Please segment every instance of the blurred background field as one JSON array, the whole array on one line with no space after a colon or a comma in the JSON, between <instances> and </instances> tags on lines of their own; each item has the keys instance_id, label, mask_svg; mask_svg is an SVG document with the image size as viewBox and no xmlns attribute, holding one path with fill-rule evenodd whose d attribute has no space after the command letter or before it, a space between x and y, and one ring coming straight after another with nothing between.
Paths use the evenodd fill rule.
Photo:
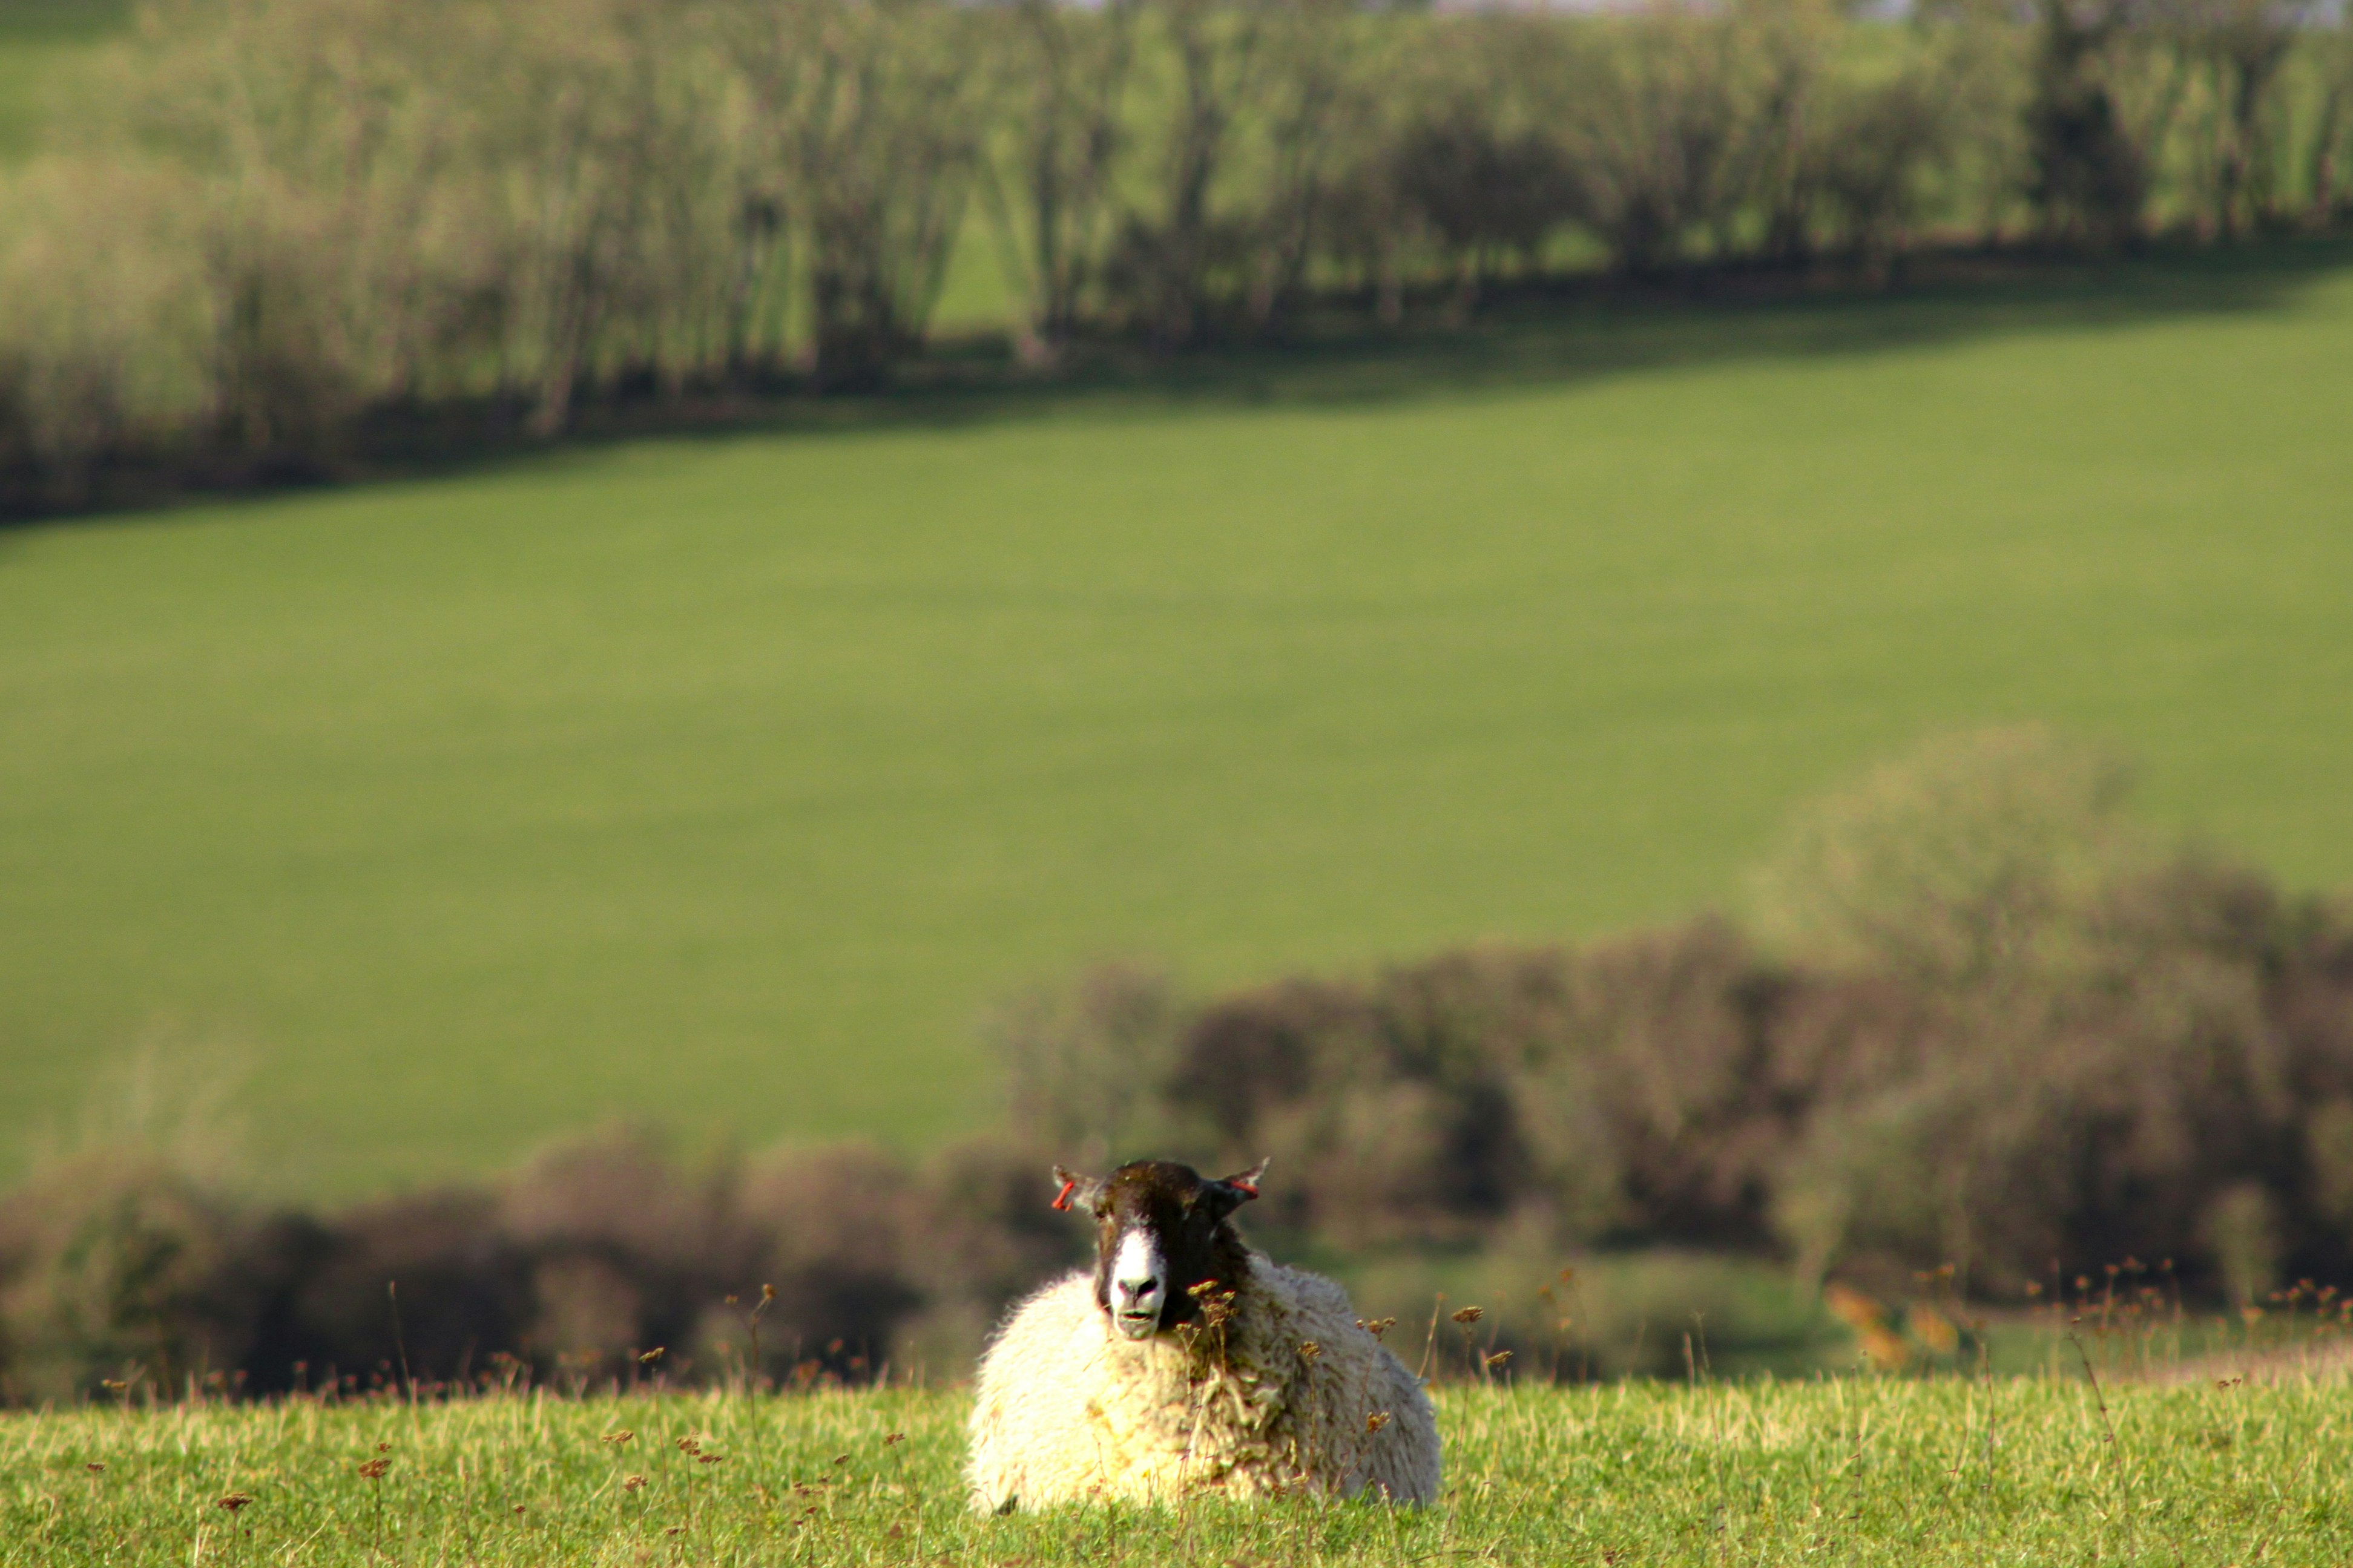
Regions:
<instances>
[{"instance_id":1,"label":"blurred background field","mask_svg":"<svg viewBox=\"0 0 2353 1568\"><path fill-rule=\"evenodd\" d=\"M1493 331L1506 376L1459 343L1385 368L1247 366L1187 395L925 405L849 431L641 442L341 494L288 496L0 535L0 1035L9 1150L74 1112L98 1064L152 1037L232 1072L259 1181L287 1193L479 1170L615 1110L752 1139L862 1132L912 1145L990 1117L977 1020L1007 991L1109 956L1158 955L1206 986L1403 955L1465 939L1589 936L1731 901L1792 805L1925 734L1960 723L2047 718L2137 756L2147 810L2316 889L2353 877L2353 639L2346 636L2353 282L2327 251L2286 263L2146 265L2069 291L1650 313Z\"/></svg>"},{"instance_id":2,"label":"blurred background field","mask_svg":"<svg viewBox=\"0 0 2353 1568\"><path fill-rule=\"evenodd\" d=\"M127 30L132 8L126 0L0 0L0 158L24 157L38 146L44 128L56 106L51 95L73 69L84 64L96 48Z\"/></svg>"}]
</instances>

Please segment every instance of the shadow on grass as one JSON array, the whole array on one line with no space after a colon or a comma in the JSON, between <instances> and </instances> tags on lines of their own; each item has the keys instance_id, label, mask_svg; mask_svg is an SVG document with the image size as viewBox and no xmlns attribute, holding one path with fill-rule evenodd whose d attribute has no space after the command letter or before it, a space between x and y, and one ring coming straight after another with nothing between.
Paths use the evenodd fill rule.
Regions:
<instances>
[{"instance_id":1,"label":"shadow on grass","mask_svg":"<svg viewBox=\"0 0 2353 1568\"><path fill-rule=\"evenodd\" d=\"M2311 242L2226 252L2191 252L2102 267L1947 258L1918 268L1912 283L1883 291L1807 289L1783 279L1716 277L1682 294L1588 286L1501 298L1467 325L1443 326L1430 310L1410 327L1381 333L1356 318L1339 330L1306 331L1281 346L1231 349L1128 366L1094 368L1040 393L1050 400L1092 390L1166 401L1319 404L1429 397L1486 389L1566 385L1649 371L1735 362L1872 353L1988 336L2126 326L2172 317L2242 313L2285 308L2312 281L2353 266L2353 241Z\"/></svg>"},{"instance_id":2,"label":"shadow on grass","mask_svg":"<svg viewBox=\"0 0 2353 1568\"><path fill-rule=\"evenodd\" d=\"M2353 267L2353 236L2220 249L2180 250L2103 265L2021 258L1941 257L1920 261L1903 286L1877 291L1806 285L1781 275L1711 275L1684 289L1636 289L1594 281L1500 294L1467 323L1448 323L1436 304L1422 305L1398 329L1374 328L1361 310L1322 310L1280 341L1156 355L1117 342L1086 345L1055 375L1021 371L997 337L947 342L882 393L820 398L802 394L598 405L583 410L577 430L556 447L592 446L658 434L824 433L1020 420L1084 409L1136 410L1371 405L1584 384L1651 371L1738 362L1868 354L2000 335L2110 329L2161 320L2280 310L2313 282ZM512 456L513 443L472 452L448 438L401 454L420 468ZM378 429L379 451L391 456L399 433L389 426Z\"/></svg>"},{"instance_id":3,"label":"shadow on grass","mask_svg":"<svg viewBox=\"0 0 2353 1568\"><path fill-rule=\"evenodd\" d=\"M664 399L642 391L584 405L569 435L552 442L523 436L519 410L478 404L380 410L364 419L344 456L296 469L225 472L191 479L185 471L121 475L82 518L247 495L372 480L427 479L521 466L642 439L794 436L983 426L1084 412L1121 415L1176 410L1363 405L1579 384L1662 369L1883 353L1998 336L2105 330L2155 321L2284 310L2309 285L2353 267L2353 235L2221 247L2159 248L2132 259L2098 263L2021 254L1945 253L1915 258L1895 287L1864 291L1843 280L1765 272L1714 271L1670 287L1638 288L1597 279L1498 292L1468 321L1450 321L1439 302L1422 301L1398 328L1371 326L1367 311L1327 306L1310 312L1281 340L1159 355L1117 341L1084 344L1052 375L1018 367L1000 335L944 342L881 393L819 397L794 388ZM66 521L54 512L9 520L20 523Z\"/></svg>"}]
</instances>

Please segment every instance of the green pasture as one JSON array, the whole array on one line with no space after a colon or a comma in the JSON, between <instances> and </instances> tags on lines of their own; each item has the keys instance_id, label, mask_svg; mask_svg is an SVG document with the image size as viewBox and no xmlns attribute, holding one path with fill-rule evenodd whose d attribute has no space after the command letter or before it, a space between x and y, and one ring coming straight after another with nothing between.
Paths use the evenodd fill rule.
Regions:
<instances>
[{"instance_id":1,"label":"green pasture","mask_svg":"<svg viewBox=\"0 0 2353 1568\"><path fill-rule=\"evenodd\" d=\"M809 413L762 432L628 441L389 483L0 531L0 1156L16 1163L143 1057L227 1100L265 1190L335 1193L481 1166L603 1117L638 1116L747 1140L860 1132L910 1143L987 1124L995 1110L975 1022L1008 991L1109 955L1156 956L1203 986L1419 953L1451 942L1589 937L1732 903L1791 805L1932 731L2044 720L2141 758L2146 811L2312 889L2353 884L2353 275L2337 251L2290 249L1841 303L1503 311L1475 330L1208 359L1058 392L912 395Z\"/></svg>"},{"instance_id":2,"label":"green pasture","mask_svg":"<svg viewBox=\"0 0 2353 1568\"><path fill-rule=\"evenodd\" d=\"M131 7L127 0L0 0L0 160L19 156L33 148L57 103L53 95L59 77L82 67L95 45L125 29Z\"/></svg>"},{"instance_id":3,"label":"green pasture","mask_svg":"<svg viewBox=\"0 0 2353 1568\"><path fill-rule=\"evenodd\" d=\"M1092 1507L983 1520L965 1513L958 1481L965 1396L955 1393L566 1400L509 1396L412 1408L392 1402L0 1415L0 1563L1058 1563L1497 1562L1555 1564L1852 1564L2343 1563L2353 1552L2353 1410L2340 1377L2269 1383L2090 1385L2079 1380L1874 1381L1443 1391L1440 1401L1447 1473L1442 1501L1421 1512L1360 1505L1194 1503L1159 1509Z\"/></svg>"}]
</instances>

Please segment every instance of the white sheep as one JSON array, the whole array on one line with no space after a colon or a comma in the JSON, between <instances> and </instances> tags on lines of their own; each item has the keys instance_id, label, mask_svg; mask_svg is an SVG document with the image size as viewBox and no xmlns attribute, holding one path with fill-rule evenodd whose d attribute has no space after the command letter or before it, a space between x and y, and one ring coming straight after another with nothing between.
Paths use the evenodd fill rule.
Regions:
<instances>
[{"instance_id":1,"label":"white sheep","mask_svg":"<svg viewBox=\"0 0 2353 1568\"><path fill-rule=\"evenodd\" d=\"M1098 1219L1097 1268L1051 1282L1016 1309L979 1363L967 1477L974 1509L999 1512L1084 1500L1149 1500L1200 1489L1244 1499L1310 1492L1427 1504L1440 1490L1440 1451L1433 1410L1418 1380L1355 1318L1345 1292L1329 1279L1276 1264L1247 1247L1229 1221L1234 1209L1255 1195L1263 1168L1210 1182L1186 1165L1139 1161L1098 1182L1057 1169L1059 1209L1082 1205Z\"/></svg>"}]
</instances>

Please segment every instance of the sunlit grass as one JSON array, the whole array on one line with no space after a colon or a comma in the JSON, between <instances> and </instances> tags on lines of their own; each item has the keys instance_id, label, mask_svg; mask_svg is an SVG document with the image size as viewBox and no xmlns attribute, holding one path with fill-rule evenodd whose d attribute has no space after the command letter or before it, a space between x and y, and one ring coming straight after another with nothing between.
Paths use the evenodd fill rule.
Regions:
<instances>
[{"instance_id":1,"label":"sunlit grass","mask_svg":"<svg viewBox=\"0 0 2353 1568\"><path fill-rule=\"evenodd\" d=\"M2353 1400L2344 1381L2304 1374L2268 1384L2091 1384L2057 1378L1876 1380L1442 1391L1448 1487L1442 1505L1418 1515L1356 1506L1193 1506L1160 1510L1088 1509L989 1521L965 1514L960 1487L962 1393L567 1400L511 1396L412 1409L395 1403L26 1414L0 1418L0 1563L1323 1563L1469 1559L1532 1563L2065 1563L2104 1562L2336 1563L2353 1558Z\"/></svg>"}]
</instances>

